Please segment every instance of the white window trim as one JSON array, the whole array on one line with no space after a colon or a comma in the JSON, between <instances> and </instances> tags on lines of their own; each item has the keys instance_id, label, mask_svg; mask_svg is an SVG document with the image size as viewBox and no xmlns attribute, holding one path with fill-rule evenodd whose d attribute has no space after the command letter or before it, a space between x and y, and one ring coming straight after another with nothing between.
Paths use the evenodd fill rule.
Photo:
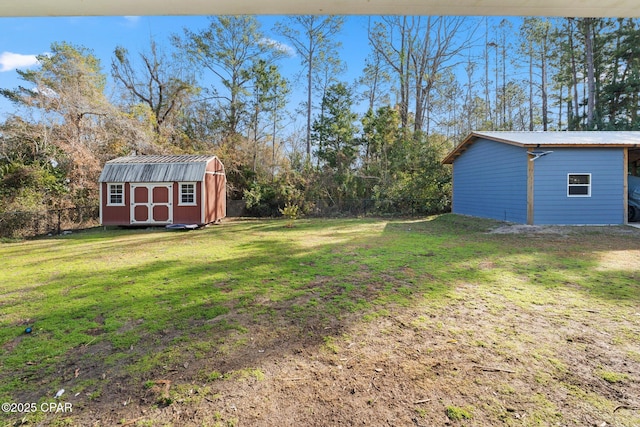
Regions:
<instances>
[{"instance_id":1,"label":"white window trim","mask_svg":"<svg viewBox=\"0 0 640 427\"><path fill-rule=\"evenodd\" d=\"M107 206L125 206L125 187L124 183L107 183ZM121 190L122 202L120 203L113 203L112 200L112 186L120 186Z\"/></svg>"},{"instance_id":2,"label":"white window trim","mask_svg":"<svg viewBox=\"0 0 640 427\"><path fill-rule=\"evenodd\" d=\"M197 191L197 187L196 182L180 182L179 185L179 190L178 205L181 206L197 206L198 202L196 198ZM193 202L186 203L182 201L183 191L183 185L192 185L193 187Z\"/></svg>"},{"instance_id":3,"label":"white window trim","mask_svg":"<svg viewBox=\"0 0 640 427\"><path fill-rule=\"evenodd\" d=\"M592 173L567 173L567 197L573 198L576 197L580 198L591 197L592 191ZM570 175L585 175L589 177L589 184L570 184ZM579 187L587 187L587 194L570 194L569 189L572 187Z\"/></svg>"}]
</instances>

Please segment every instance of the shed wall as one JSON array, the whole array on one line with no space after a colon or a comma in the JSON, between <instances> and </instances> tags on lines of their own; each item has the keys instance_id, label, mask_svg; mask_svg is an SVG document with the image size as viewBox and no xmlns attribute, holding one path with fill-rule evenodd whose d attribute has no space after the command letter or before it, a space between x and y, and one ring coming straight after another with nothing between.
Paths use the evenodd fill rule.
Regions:
<instances>
[{"instance_id":1,"label":"shed wall","mask_svg":"<svg viewBox=\"0 0 640 427\"><path fill-rule=\"evenodd\" d=\"M205 222L210 223L215 222L226 217L226 177L224 173L224 168L221 162L216 158L208 164L204 182L207 190L205 196L204 208L205 210Z\"/></svg>"},{"instance_id":2,"label":"shed wall","mask_svg":"<svg viewBox=\"0 0 640 427\"><path fill-rule=\"evenodd\" d=\"M524 148L519 147L480 138L456 159L453 166L453 213L483 217L520 223L527 223L527 165L528 157Z\"/></svg>"},{"instance_id":3,"label":"shed wall","mask_svg":"<svg viewBox=\"0 0 640 427\"><path fill-rule=\"evenodd\" d=\"M196 182L196 198L197 204L192 206L179 206L179 183L174 182L171 198L172 220L173 223L201 224L208 222L201 220L202 210L201 199L202 201L202 182ZM102 187L102 202L101 206L102 212L102 225L108 226L119 225L131 225L131 187L129 183L124 183L124 196L125 202L124 206L107 206L107 187L108 183L101 183ZM142 222L137 225L144 225L146 222Z\"/></svg>"},{"instance_id":4,"label":"shed wall","mask_svg":"<svg viewBox=\"0 0 640 427\"><path fill-rule=\"evenodd\" d=\"M534 224L624 224L624 150L620 148L550 148L553 152L548 155L535 160L534 205ZM567 177L569 173L591 173L591 197L567 197Z\"/></svg>"},{"instance_id":5,"label":"shed wall","mask_svg":"<svg viewBox=\"0 0 640 427\"><path fill-rule=\"evenodd\" d=\"M128 183L125 183L124 188L124 206L108 206L107 202L108 194L108 188L107 190L108 183L102 181L101 186L101 224L106 226L113 225L125 225L130 223L130 187Z\"/></svg>"},{"instance_id":6,"label":"shed wall","mask_svg":"<svg viewBox=\"0 0 640 427\"><path fill-rule=\"evenodd\" d=\"M196 204L187 206L184 205L180 205L180 183L174 183L173 190L173 222L176 224L202 224L201 206L202 194L202 182L195 182L195 196Z\"/></svg>"}]
</instances>

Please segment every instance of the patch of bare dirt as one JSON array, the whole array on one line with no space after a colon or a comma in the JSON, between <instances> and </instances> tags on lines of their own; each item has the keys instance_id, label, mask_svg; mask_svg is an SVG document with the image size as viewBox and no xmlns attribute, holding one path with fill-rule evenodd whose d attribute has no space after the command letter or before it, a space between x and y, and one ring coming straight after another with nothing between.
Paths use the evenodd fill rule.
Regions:
<instances>
[{"instance_id":1,"label":"patch of bare dirt","mask_svg":"<svg viewBox=\"0 0 640 427\"><path fill-rule=\"evenodd\" d=\"M519 224L512 224L498 227L490 231L491 234L551 234L566 235L570 230L570 228L561 226L532 225Z\"/></svg>"},{"instance_id":2,"label":"patch of bare dirt","mask_svg":"<svg viewBox=\"0 0 640 427\"><path fill-rule=\"evenodd\" d=\"M637 231L631 227L617 226L583 226L561 225L538 225L516 224L506 224L492 229L488 234L521 234L544 235L557 235L564 236L577 233L597 233L618 234L627 235L637 233Z\"/></svg>"},{"instance_id":3,"label":"patch of bare dirt","mask_svg":"<svg viewBox=\"0 0 640 427\"><path fill-rule=\"evenodd\" d=\"M246 426L431 426L464 425L482 426L509 425L632 426L640 407L640 362L629 358L629 349L616 344L617 331L640 332L639 317L622 312L617 317L581 309L567 310L564 305L520 307L498 293L480 293L470 283L455 290L459 296L445 306L422 305L418 308L392 308L393 314L345 317L340 320L309 319L298 322L282 314L257 319L230 312L224 321L234 319L248 329L228 336L227 341L237 340L232 348L184 359L143 379L113 379L97 399L78 405L71 422L81 426L144 425L200 426L205 425ZM458 421L447 416L447 407L465 408L472 418ZM622 373L622 380L611 383L602 378L601 371ZM203 375L214 372L221 373L221 378ZM152 387L145 387L145 380L151 380ZM615 322L602 319L616 318Z\"/></svg>"}]
</instances>

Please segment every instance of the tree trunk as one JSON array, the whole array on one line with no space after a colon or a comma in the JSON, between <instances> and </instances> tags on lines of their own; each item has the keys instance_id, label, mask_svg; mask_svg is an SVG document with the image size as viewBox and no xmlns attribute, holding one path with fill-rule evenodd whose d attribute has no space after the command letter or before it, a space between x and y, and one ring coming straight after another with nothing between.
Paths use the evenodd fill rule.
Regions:
<instances>
[{"instance_id":1,"label":"tree trunk","mask_svg":"<svg viewBox=\"0 0 640 427\"><path fill-rule=\"evenodd\" d=\"M407 39L406 30L407 18L405 15L402 22L401 31L400 71L400 111L402 128L406 130L408 125L408 109L409 87L408 83L409 77L409 64L408 57L411 49L407 45Z\"/></svg>"},{"instance_id":2,"label":"tree trunk","mask_svg":"<svg viewBox=\"0 0 640 427\"><path fill-rule=\"evenodd\" d=\"M574 121L578 119L580 115L579 108L578 80L577 77L577 68L574 48L573 37L573 18L569 18L569 29L568 33L569 47L571 66L572 83L573 91L574 92L572 101L573 113L574 116L572 121L569 124L569 130L574 130L579 127Z\"/></svg>"},{"instance_id":3,"label":"tree trunk","mask_svg":"<svg viewBox=\"0 0 640 427\"><path fill-rule=\"evenodd\" d=\"M311 156L311 127L312 105L312 77L314 56L313 49L313 41L310 36L308 49L309 55L308 61L307 76L307 122L306 145L306 159L309 163Z\"/></svg>"},{"instance_id":4,"label":"tree trunk","mask_svg":"<svg viewBox=\"0 0 640 427\"><path fill-rule=\"evenodd\" d=\"M543 131L548 131L548 102L547 85L548 87L547 78L547 57L545 53L547 45L547 35L545 34L543 41L543 45L544 49L541 55L541 87L542 109L542 117Z\"/></svg>"},{"instance_id":5,"label":"tree trunk","mask_svg":"<svg viewBox=\"0 0 640 427\"><path fill-rule=\"evenodd\" d=\"M586 116L587 122L587 128L590 130L594 129L595 96L596 90L593 44L593 26L594 18L585 18L583 21L583 28L585 40L587 79L587 112Z\"/></svg>"},{"instance_id":6,"label":"tree trunk","mask_svg":"<svg viewBox=\"0 0 640 427\"><path fill-rule=\"evenodd\" d=\"M533 49L532 44L533 43L529 42L529 131L534 131L534 116L533 95L534 95L533 88Z\"/></svg>"}]
</instances>

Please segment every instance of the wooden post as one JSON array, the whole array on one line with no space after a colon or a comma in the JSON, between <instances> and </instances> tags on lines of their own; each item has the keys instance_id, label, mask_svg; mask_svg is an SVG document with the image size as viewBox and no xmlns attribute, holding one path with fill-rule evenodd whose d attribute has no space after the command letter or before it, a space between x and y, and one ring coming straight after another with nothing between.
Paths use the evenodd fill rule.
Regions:
<instances>
[{"instance_id":1,"label":"wooden post","mask_svg":"<svg viewBox=\"0 0 640 427\"><path fill-rule=\"evenodd\" d=\"M628 214L629 209L628 206L628 175L629 149L624 147L623 152L623 224L628 224L628 219L629 221Z\"/></svg>"},{"instance_id":2,"label":"wooden post","mask_svg":"<svg viewBox=\"0 0 640 427\"><path fill-rule=\"evenodd\" d=\"M534 166L535 162L531 160L532 158L530 153L533 151L533 148L528 148L527 159L526 158L527 164L527 225L534 225Z\"/></svg>"}]
</instances>

